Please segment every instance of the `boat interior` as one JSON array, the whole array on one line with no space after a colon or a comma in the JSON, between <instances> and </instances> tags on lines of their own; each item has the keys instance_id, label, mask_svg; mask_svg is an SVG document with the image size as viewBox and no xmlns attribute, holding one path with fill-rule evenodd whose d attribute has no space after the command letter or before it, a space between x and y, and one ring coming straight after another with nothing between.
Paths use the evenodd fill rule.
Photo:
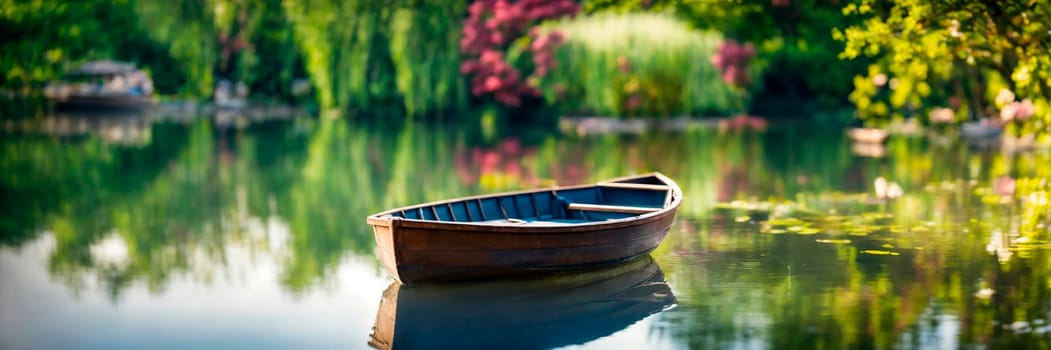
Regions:
<instances>
[{"instance_id":1,"label":"boat interior","mask_svg":"<svg viewBox=\"0 0 1051 350\"><path fill-rule=\"evenodd\" d=\"M675 191L657 176L646 176L610 182L603 182L587 187L524 192L481 198L475 198L409 207L389 214L407 219L446 222L457 222L500 225L517 224L534 226L575 224L629 218L660 210L674 201Z\"/></svg>"}]
</instances>

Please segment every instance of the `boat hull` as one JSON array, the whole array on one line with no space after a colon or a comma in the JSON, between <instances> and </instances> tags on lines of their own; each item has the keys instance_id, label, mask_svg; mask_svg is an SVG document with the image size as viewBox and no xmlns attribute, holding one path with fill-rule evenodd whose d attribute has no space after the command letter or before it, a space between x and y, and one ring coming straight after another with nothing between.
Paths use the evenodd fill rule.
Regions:
<instances>
[{"instance_id":1,"label":"boat hull","mask_svg":"<svg viewBox=\"0 0 1051 350\"><path fill-rule=\"evenodd\" d=\"M535 275L615 263L649 253L661 243L674 220L674 212L638 223L632 223L618 227L600 227L574 232L559 231L555 228L540 230L525 228L505 228L486 230L468 230L396 220L391 227L374 226L374 232L384 267L397 279L404 283L441 282Z\"/></svg>"},{"instance_id":2,"label":"boat hull","mask_svg":"<svg viewBox=\"0 0 1051 350\"><path fill-rule=\"evenodd\" d=\"M143 110L151 108L155 105L155 101L151 98L147 96L88 96L73 95L60 98L52 98L56 110L65 111L74 111L85 110L90 111L125 110L132 111Z\"/></svg>"},{"instance_id":3,"label":"boat hull","mask_svg":"<svg viewBox=\"0 0 1051 350\"><path fill-rule=\"evenodd\" d=\"M659 211L618 220L592 222L578 225L554 225L548 226L428 221L378 215L370 218L382 264L395 279L406 284L489 279L535 275L617 263L652 252L662 242L674 221L681 195L676 185L668 189L677 193ZM469 198L461 201L480 201L508 194ZM548 190L535 191L541 193Z\"/></svg>"}]
</instances>

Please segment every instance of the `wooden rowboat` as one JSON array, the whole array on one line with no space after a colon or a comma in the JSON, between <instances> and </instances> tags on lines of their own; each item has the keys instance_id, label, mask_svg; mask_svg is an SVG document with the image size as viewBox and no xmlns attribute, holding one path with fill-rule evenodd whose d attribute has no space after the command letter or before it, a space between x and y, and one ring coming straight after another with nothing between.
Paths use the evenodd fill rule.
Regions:
<instances>
[{"instance_id":1,"label":"wooden rowboat","mask_svg":"<svg viewBox=\"0 0 1051 350\"><path fill-rule=\"evenodd\" d=\"M404 284L484 279L548 273L619 262L648 253L659 245L669 230L682 199L682 192L676 183L659 172L604 181L591 185L544 189L464 198L400 208L369 216L367 221L373 228L382 264L393 277Z\"/></svg>"},{"instance_id":2,"label":"wooden rowboat","mask_svg":"<svg viewBox=\"0 0 1051 350\"><path fill-rule=\"evenodd\" d=\"M368 343L371 347L379 349L538 349L555 348L584 343L612 334L674 305L676 299L658 264L648 255L622 264L534 279L433 285L407 286L394 282L384 291Z\"/></svg>"}]
</instances>

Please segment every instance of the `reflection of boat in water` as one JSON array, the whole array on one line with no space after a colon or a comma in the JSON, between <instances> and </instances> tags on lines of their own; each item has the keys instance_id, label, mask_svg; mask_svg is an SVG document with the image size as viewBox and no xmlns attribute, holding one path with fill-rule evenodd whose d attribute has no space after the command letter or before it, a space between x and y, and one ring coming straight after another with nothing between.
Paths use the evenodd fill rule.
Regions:
<instances>
[{"instance_id":1,"label":"reflection of boat in water","mask_svg":"<svg viewBox=\"0 0 1051 350\"><path fill-rule=\"evenodd\" d=\"M881 158L885 156L887 152L884 143L873 143L855 142L851 144L851 149L854 154L859 156L875 158Z\"/></svg>"},{"instance_id":2,"label":"reflection of boat in water","mask_svg":"<svg viewBox=\"0 0 1051 350\"><path fill-rule=\"evenodd\" d=\"M39 118L12 120L4 121L3 130L7 132L19 132L31 134L41 134L50 135L62 138L74 138L91 135L112 144L133 145L146 145L149 141L153 120L152 115L143 111L121 110L122 111L90 111L62 112L51 113Z\"/></svg>"},{"instance_id":3,"label":"reflection of boat in water","mask_svg":"<svg viewBox=\"0 0 1051 350\"><path fill-rule=\"evenodd\" d=\"M420 286L405 286L395 282L384 292L369 345L379 349L406 349L549 348L583 343L614 333L673 305L676 300L658 264L648 255L642 258L604 269L553 276L541 279Z\"/></svg>"},{"instance_id":4,"label":"reflection of boat in water","mask_svg":"<svg viewBox=\"0 0 1051 350\"><path fill-rule=\"evenodd\" d=\"M151 79L142 71L135 68L132 64L112 61L104 60L84 63L68 73L62 80L51 82L45 89L45 96L55 104L55 108L61 110L76 110L89 109L99 110L142 109L153 106L155 102L152 98L153 88Z\"/></svg>"},{"instance_id":5,"label":"reflection of boat in water","mask_svg":"<svg viewBox=\"0 0 1051 350\"><path fill-rule=\"evenodd\" d=\"M854 142L859 143L882 144L887 140L889 134L886 130L874 128L853 128L848 130L847 134Z\"/></svg>"},{"instance_id":6,"label":"reflection of boat in water","mask_svg":"<svg viewBox=\"0 0 1051 350\"><path fill-rule=\"evenodd\" d=\"M368 223L373 226L381 261L390 274L403 283L440 282L547 273L603 264L611 264L649 253L659 245L669 230L682 199L682 192L676 183L659 172L605 181L590 185L535 190L456 199L395 209L367 217Z\"/></svg>"}]
</instances>

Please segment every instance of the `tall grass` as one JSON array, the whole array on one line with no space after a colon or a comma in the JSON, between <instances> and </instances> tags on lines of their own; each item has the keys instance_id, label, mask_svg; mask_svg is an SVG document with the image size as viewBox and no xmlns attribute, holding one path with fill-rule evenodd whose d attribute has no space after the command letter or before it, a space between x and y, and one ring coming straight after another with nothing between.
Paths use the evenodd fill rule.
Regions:
<instances>
[{"instance_id":1,"label":"tall grass","mask_svg":"<svg viewBox=\"0 0 1051 350\"><path fill-rule=\"evenodd\" d=\"M563 106L563 112L626 116L655 116L719 114L734 112L741 98L732 87L722 81L719 73L710 61L722 39L719 34L691 29L684 23L667 14L602 14L565 20L546 26L545 31L559 31L566 35L567 41L556 53L557 65L539 83L549 103Z\"/></svg>"}]
</instances>

